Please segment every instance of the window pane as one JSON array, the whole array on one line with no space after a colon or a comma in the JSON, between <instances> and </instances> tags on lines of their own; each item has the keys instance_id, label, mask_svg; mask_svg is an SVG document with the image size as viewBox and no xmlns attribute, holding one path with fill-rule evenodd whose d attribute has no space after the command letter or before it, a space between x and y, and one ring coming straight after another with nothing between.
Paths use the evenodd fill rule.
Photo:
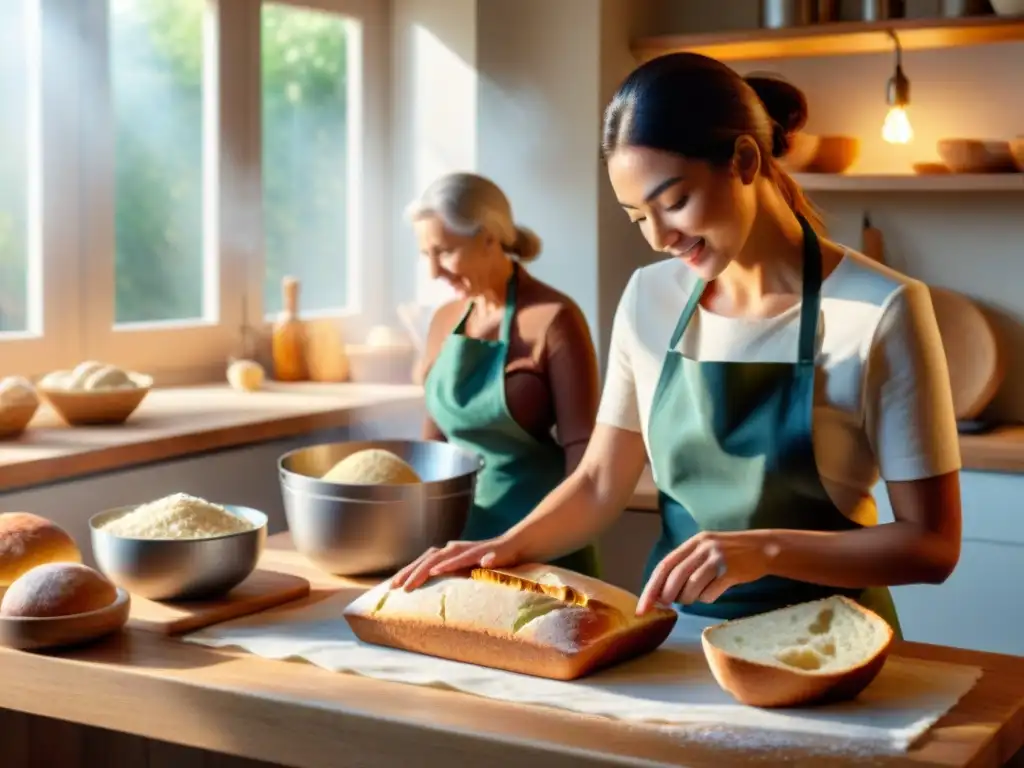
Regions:
<instances>
[{"instance_id":1,"label":"window pane","mask_svg":"<svg viewBox=\"0 0 1024 768\"><path fill-rule=\"evenodd\" d=\"M266 3L262 9L262 82L264 211L266 254L265 309L268 314L282 309L281 280L287 274L302 280L301 306L304 311L343 308L347 303L347 101L348 97L347 46L350 22L345 18L316 11Z\"/></svg>"},{"instance_id":2,"label":"window pane","mask_svg":"<svg viewBox=\"0 0 1024 768\"><path fill-rule=\"evenodd\" d=\"M27 230L28 208L28 89L29 85L28 50L26 43L26 20L27 0L5 0L0 7L0 104L4 113L0 122L0 332L27 331L29 308Z\"/></svg>"},{"instance_id":3,"label":"window pane","mask_svg":"<svg viewBox=\"0 0 1024 768\"><path fill-rule=\"evenodd\" d=\"M116 251L116 322L121 323L202 318L203 314L203 26L204 0L110 0L111 71L116 129L115 161Z\"/></svg>"}]
</instances>

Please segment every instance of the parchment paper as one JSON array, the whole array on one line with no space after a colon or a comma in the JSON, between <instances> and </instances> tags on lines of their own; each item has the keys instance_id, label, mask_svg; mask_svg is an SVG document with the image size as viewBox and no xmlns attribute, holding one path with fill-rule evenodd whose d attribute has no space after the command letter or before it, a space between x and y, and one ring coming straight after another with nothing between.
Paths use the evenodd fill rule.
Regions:
<instances>
[{"instance_id":1,"label":"parchment paper","mask_svg":"<svg viewBox=\"0 0 1024 768\"><path fill-rule=\"evenodd\" d=\"M883 752L904 751L967 692L982 675L980 668L890 657L879 676L856 701L822 708L763 710L739 705L714 682L700 646L699 633L708 622L682 614L669 640L655 653L575 682L553 681L363 644L355 638L340 612L355 595L343 592L311 605L252 616L214 626L183 637L184 641L212 647L236 647L268 659L301 659L325 669L415 685L443 687L497 700L555 708L638 723L649 723L685 732L719 728L792 740L789 745L799 744L803 737L815 742L834 739Z\"/></svg>"}]
</instances>

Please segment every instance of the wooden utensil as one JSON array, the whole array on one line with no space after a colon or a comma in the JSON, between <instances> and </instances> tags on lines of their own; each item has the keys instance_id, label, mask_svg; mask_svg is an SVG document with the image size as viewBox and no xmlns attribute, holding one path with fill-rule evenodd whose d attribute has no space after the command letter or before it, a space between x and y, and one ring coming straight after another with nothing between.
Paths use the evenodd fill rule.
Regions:
<instances>
[{"instance_id":1,"label":"wooden utensil","mask_svg":"<svg viewBox=\"0 0 1024 768\"><path fill-rule=\"evenodd\" d=\"M956 417L960 421L975 419L989 404L997 393L1005 375L1004 364L995 331L988 319L974 303L960 293L929 285L934 310L947 361ZM885 263L883 236L880 230L872 226L868 214L863 217L862 248L864 254L881 263Z\"/></svg>"},{"instance_id":2,"label":"wooden utensil","mask_svg":"<svg viewBox=\"0 0 1024 768\"><path fill-rule=\"evenodd\" d=\"M316 382L345 382L349 376L349 364L341 334L334 321L324 320L307 323L305 356L310 380Z\"/></svg>"},{"instance_id":3,"label":"wooden utensil","mask_svg":"<svg viewBox=\"0 0 1024 768\"><path fill-rule=\"evenodd\" d=\"M128 625L132 628L167 635L175 635L197 630L210 625L253 614L279 605L306 597L310 591L310 584L305 578L276 571L258 569L239 585L221 598L202 601L157 602L136 596L133 601Z\"/></svg>"},{"instance_id":4,"label":"wooden utensil","mask_svg":"<svg viewBox=\"0 0 1024 768\"><path fill-rule=\"evenodd\" d=\"M298 316L298 310L300 283L297 278L285 276L282 281L283 309L274 324L272 335L272 351L274 375L275 379L290 382L307 380L308 374L305 358L305 325Z\"/></svg>"}]
</instances>

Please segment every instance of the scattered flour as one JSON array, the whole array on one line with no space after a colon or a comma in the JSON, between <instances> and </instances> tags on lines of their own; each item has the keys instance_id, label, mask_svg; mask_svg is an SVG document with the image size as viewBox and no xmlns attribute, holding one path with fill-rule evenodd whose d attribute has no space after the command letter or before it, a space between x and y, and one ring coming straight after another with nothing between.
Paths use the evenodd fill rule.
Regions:
<instances>
[{"instance_id":1,"label":"scattered flour","mask_svg":"<svg viewBox=\"0 0 1024 768\"><path fill-rule=\"evenodd\" d=\"M213 537L252 530L253 526L250 522L228 511L222 507L180 492L140 506L129 512L105 523L100 529L113 535L127 538L148 539L196 539Z\"/></svg>"}]
</instances>

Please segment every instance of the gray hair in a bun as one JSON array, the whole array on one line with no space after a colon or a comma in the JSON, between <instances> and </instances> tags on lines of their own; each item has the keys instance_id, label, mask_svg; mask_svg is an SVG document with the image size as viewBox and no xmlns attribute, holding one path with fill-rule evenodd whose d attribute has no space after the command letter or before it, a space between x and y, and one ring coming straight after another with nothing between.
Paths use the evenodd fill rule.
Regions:
<instances>
[{"instance_id":1,"label":"gray hair in a bun","mask_svg":"<svg viewBox=\"0 0 1024 768\"><path fill-rule=\"evenodd\" d=\"M446 228L457 234L472 237L485 230L497 237L504 251L520 262L531 262L539 256L542 246L540 237L530 229L515 224L510 204L504 192L493 181L477 174L459 172L445 175L435 180L407 209L408 218L413 221L436 215Z\"/></svg>"}]
</instances>

